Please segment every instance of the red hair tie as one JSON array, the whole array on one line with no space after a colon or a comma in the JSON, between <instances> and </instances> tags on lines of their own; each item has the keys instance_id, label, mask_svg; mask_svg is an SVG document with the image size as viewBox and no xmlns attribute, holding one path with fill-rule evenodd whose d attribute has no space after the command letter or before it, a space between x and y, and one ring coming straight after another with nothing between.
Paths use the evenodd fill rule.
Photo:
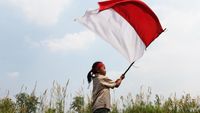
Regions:
<instances>
[{"instance_id":1,"label":"red hair tie","mask_svg":"<svg viewBox=\"0 0 200 113\"><path fill-rule=\"evenodd\" d=\"M97 64L96 68L99 69L104 66L104 64L100 62L100 63Z\"/></svg>"}]
</instances>

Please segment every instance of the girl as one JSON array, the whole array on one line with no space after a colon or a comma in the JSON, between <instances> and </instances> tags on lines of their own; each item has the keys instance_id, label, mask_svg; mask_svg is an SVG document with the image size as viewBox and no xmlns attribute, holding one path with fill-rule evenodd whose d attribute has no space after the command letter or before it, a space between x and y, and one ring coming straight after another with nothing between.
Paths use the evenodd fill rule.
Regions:
<instances>
[{"instance_id":1,"label":"girl","mask_svg":"<svg viewBox=\"0 0 200 113\"><path fill-rule=\"evenodd\" d=\"M111 104L110 99L111 101L110 94L110 88L112 88L112 89L116 87L117 89L121 83L121 82L124 78L123 74L119 79L118 79L115 81L113 81L106 76L106 72L105 65L101 62L95 62L92 67L92 68L89 72L87 76L88 80L88 84L89 83L93 80L93 84L92 99L92 109L93 113L107 113L109 112L111 107Z\"/></svg>"}]
</instances>

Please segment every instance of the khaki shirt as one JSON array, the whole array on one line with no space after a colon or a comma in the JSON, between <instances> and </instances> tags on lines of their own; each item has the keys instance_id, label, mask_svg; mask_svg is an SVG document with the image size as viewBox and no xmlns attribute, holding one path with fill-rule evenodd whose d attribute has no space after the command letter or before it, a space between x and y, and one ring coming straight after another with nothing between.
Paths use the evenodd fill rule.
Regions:
<instances>
[{"instance_id":1,"label":"khaki shirt","mask_svg":"<svg viewBox=\"0 0 200 113\"><path fill-rule=\"evenodd\" d=\"M114 88L116 85L117 84L106 76L98 74L94 79L93 77L93 84L92 99L93 103L92 101L92 110L94 111L99 108L106 108L110 109L111 108L111 104L110 100L111 102L110 92L110 88Z\"/></svg>"}]
</instances>

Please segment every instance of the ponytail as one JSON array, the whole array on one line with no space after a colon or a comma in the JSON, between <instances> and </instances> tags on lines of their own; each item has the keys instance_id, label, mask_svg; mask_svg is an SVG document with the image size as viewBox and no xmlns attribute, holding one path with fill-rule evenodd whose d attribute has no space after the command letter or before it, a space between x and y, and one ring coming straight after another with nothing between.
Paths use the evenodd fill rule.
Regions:
<instances>
[{"instance_id":1,"label":"ponytail","mask_svg":"<svg viewBox=\"0 0 200 113\"><path fill-rule=\"evenodd\" d=\"M92 70L90 70L87 75L87 78L89 85L90 83L91 82L93 77L93 73Z\"/></svg>"}]
</instances>

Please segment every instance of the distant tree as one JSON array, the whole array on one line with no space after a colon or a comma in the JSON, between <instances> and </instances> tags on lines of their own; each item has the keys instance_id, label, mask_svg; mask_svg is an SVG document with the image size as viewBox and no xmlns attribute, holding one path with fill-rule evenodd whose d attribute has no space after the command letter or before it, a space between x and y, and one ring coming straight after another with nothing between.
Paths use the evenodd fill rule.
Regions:
<instances>
[{"instance_id":1,"label":"distant tree","mask_svg":"<svg viewBox=\"0 0 200 113\"><path fill-rule=\"evenodd\" d=\"M15 113L15 103L9 98L3 98L5 99L1 99L0 102L0 113Z\"/></svg>"},{"instance_id":2,"label":"distant tree","mask_svg":"<svg viewBox=\"0 0 200 113\"><path fill-rule=\"evenodd\" d=\"M34 96L35 95L30 95L26 93L20 93L16 95L16 101L17 111L20 113L36 113L38 102L39 104L38 100L38 97Z\"/></svg>"},{"instance_id":3,"label":"distant tree","mask_svg":"<svg viewBox=\"0 0 200 113\"><path fill-rule=\"evenodd\" d=\"M76 96L73 98L73 102L71 104L70 108L79 113L84 113L84 97L79 95L80 96Z\"/></svg>"}]
</instances>

